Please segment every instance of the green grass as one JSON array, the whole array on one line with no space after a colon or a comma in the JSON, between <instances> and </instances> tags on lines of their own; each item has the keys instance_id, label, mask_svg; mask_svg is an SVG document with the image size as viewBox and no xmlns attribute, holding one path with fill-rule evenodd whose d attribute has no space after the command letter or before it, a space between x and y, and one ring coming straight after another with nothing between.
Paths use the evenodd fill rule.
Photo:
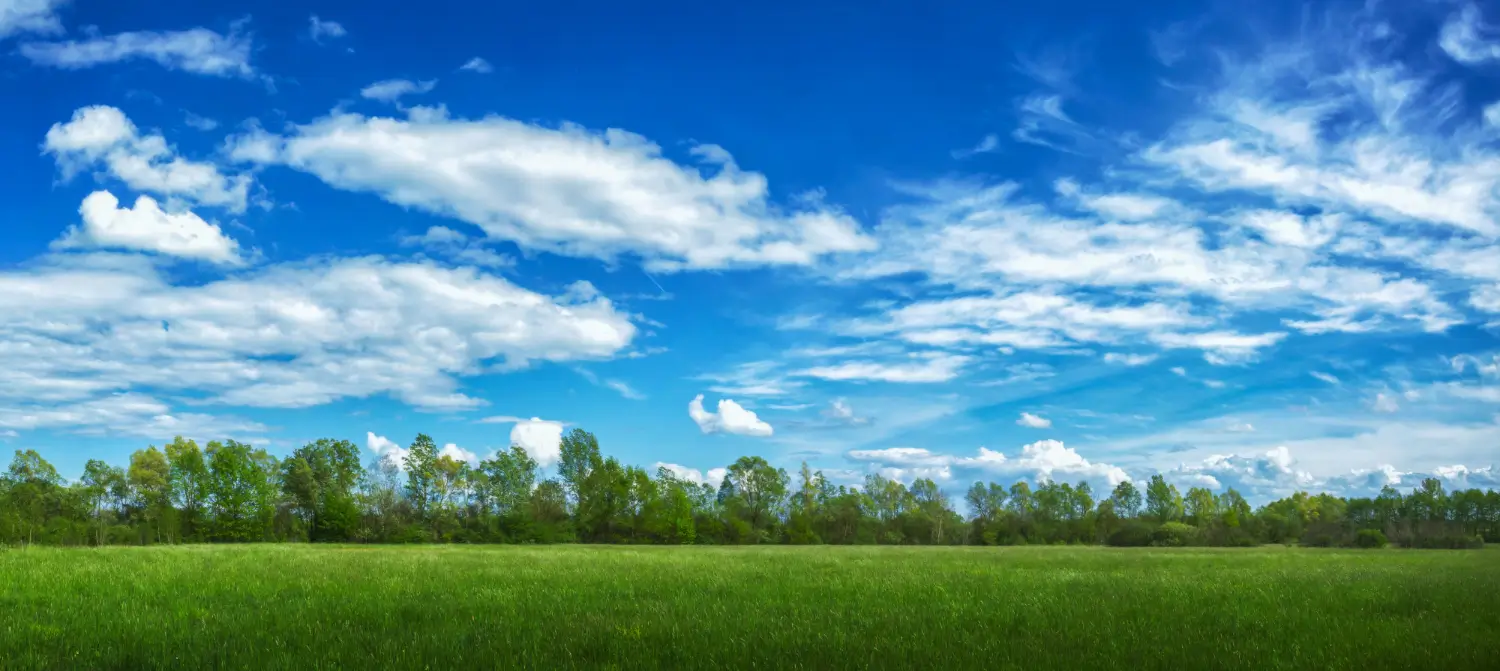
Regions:
<instances>
[{"instance_id":1,"label":"green grass","mask_svg":"<svg viewBox=\"0 0 1500 671\"><path fill-rule=\"evenodd\" d=\"M0 550L0 669L563 668L862 668L1273 669L1500 668L1500 551L1347 551L1296 549L921 548L837 547L698 548L555 546L533 547L329 547L253 546Z\"/></svg>"}]
</instances>

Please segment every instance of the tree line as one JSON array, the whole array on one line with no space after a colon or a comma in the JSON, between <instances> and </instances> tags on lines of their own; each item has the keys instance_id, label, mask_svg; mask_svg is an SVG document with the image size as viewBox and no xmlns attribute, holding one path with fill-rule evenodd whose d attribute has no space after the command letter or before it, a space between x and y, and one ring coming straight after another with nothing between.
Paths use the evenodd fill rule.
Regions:
<instances>
[{"instance_id":1,"label":"tree line","mask_svg":"<svg viewBox=\"0 0 1500 671\"><path fill-rule=\"evenodd\" d=\"M69 484L35 450L17 451L0 481L0 545L125 545L170 543L292 541L378 543L875 544L1017 545L1022 544L1105 544L1121 546L1250 546L1268 543L1360 547L1468 548L1500 540L1500 492L1471 489L1446 492L1440 479L1427 479L1407 494L1388 486L1375 498L1347 498L1302 492L1253 508L1234 488L1219 494L1197 486L1184 493L1157 474L1141 488L1129 480L1097 495L1087 482L975 483L963 496L969 515L959 515L950 496L929 478L905 484L871 473L859 487L836 485L804 463L794 477L759 457L740 457L717 486L683 479L664 467L653 473L602 455L595 435L577 428L562 438L556 477L545 478L532 456L516 445L474 466L440 453L431 437L419 434L400 463L380 457L362 466L359 448L347 440L319 439L280 460L265 450L231 440L200 445L182 438L134 452L125 468L90 459L80 478Z\"/></svg>"}]
</instances>

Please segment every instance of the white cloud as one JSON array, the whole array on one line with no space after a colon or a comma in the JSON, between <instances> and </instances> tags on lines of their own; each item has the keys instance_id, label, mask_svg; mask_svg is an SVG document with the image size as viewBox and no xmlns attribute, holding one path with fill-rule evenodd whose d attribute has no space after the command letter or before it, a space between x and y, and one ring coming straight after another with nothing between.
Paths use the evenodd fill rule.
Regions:
<instances>
[{"instance_id":1,"label":"white cloud","mask_svg":"<svg viewBox=\"0 0 1500 671\"><path fill-rule=\"evenodd\" d=\"M1242 334L1224 331L1185 334L1181 333L1162 333L1153 335L1152 339L1158 344L1167 348L1191 348L1203 350L1205 354L1205 360L1216 365L1250 359L1254 357L1259 349L1274 345L1286 337L1285 333Z\"/></svg>"},{"instance_id":2,"label":"white cloud","mask_svg":"<svg viewBox=\"0 0 1500 671\"><path fill-rule=\"evenodd\" d=\"M1494 60L1500 60L1500 31L1485 25L1478 6L1473 4L1467 4L1444 24L1441 30L1439 43L1443 50L1456 61L1470 65L1475 65Z\"/></svg>"},{"instance_id":3,"label":"white cloud","mask_svg":"<svg viewBox=\"0 0 1500 671\"><path fill-rule=\"evenodd\" d=\"M706 474L698 470L672 463L656 462L653 466L653 470L665 468L672 473L675 478L696 484L707 484L715 488L719 487L727 473L727 468L715 468L708 470Z\"/></svg>"},{"instance_id":4,"label":"white cloud","mask_svg":"<svg viewBox=\"0 0 1500 671\"><path fill-rule=\"evenodd\" d=\"M779 364L772 361L754 361L738 365L729 373L703 375L693 379L715 382L708 390L724 395L772 397L785 395L804 386L803 382L787 379L777 372Z\"/></svg>"},{"instance_id":5,"label":"white cloud","mask_svg":"<svg viewBox=\"0 0 1500 671\"><path fill-rule=\"evenodd\" d=\"M80 208L83 227L70 227L63 237L52 244L57 248L110 248L139 250L227 265L237 265L242 263L237 242L223 234L219 227L204 220L190 211L171 213L163 211L156 201L148 196L140 196L132 208L121 208L118 199L107 191L96 191L85 198Z\"/></svg>"},{"instance_id":6,"label":"white cloud","mask_svg":"<svg viewBox=\"0 0 1500 671\"><path fill-rule=\"evenodd\" d=\"M1050 428L1052 424L1051 420L1026 412L1022 412L1016 424L1024 427L1035 428Z\"/></svg>"},{"instance_id":7,"label":"white cloud","mask_svg":"<svg viewBox=\"0 0 1500 671\"><path fill-rule=\"evenodd\" d=\"M65 69L83 69L103 64L138 59L152 60L165 68L209 76L250 78L256 73L249 63L253 47L250 37L235 30L223 35L202 27L188 30L167 32L142 31L59 42L21 44L20 53L35 64Z\"/></svg>"},{"instance_id":8,"label":"white cloud","mask_svg":"<svg viewBox=\"0 0 1500 671\"><path fill-rule=\"evenodd\" d=\"M1274 244L1305 248L1317 248L1327 244L1334 239L1340 224L1340 217L1333 215L1322 215L1314 217L1304 217L1294 213L1276 210L1258 210L1240 213L1238 220L1239 224L1255 232L1269 242Z\"/></svg>"},{"instance_id":9,"label":"white cloud","mask_svg":"<svg viewBox=\"0 0 1500 671\"><path fill-rule=\"evenodd\" d=\"M981 154L989 153L997 151L999 147L999 137L994 134L986 134L978 143L971 147L951 152L951 155L956 159L962 159Z\"/></svg>"},{"instance_id":10,"label":"white cloud","mask_svg":"<svg viewBox=\"0 0 1500 671\"><path fill-rule=\"evenodd\" d=\"M246 435L267 432L267 427L256 422L230 417L222 417L198 413L175 412L164 402L145 394L130 392L102 395L72 403L39 403L33 398L20 399L11 403L0 397L0 428L28 430L43 429L63 430L90 435L109 435L122 434L153 439L169 439L178 435L217 439L233 437L246 441ZM15 374L0 374L0 380L15 379Z\"/></svg>"},{"instance_id":11,"label":"white cloud","mask_svg":"<svg viewBox=\"0 0 1500 671\"><path fill-rule=\"evenodd\" d=\"M482 402L459 392L460 378L523 367L537 361L573 361L614 357L634 339L636 327L605 298L548 297L470 268L446 268L427 263L396 263L377 258L340 259L268 266L218 281L178 285L170 283L161 269L138 257L95 254L42 259L21 270L0 272L0 408L26 407L27 402L76 403L114 393L146 389L188 393L210 403L260 407L303 407L385 393L421 409L469 408Z\"/></svg>"},{"instance_id":12,"label":"white cloud","mask_svg":"<svg viewBox=\"0 0 1500 671\"><path fill-rule=\"evenodd\" d=\"M377 435L372 432L367 432L366 443L367 448L373 452L378 460L390 463L400 469L404 470L406 458L409 451L392 441L382 436Z\"/></svg>"},{"instance_id":13,"label":"white cloud","mask_svg":"<svg viewBox=\"0 0 1500 671\"><path fill-rule=\"evenodd\" d=\"M322 37L339 38L348 35L346 30L339 22L322 20L316 15L311 15L309 19L309 36L316 42L321 42Z\"/></svg>"},{"instance_id":14,"label":"white cloud","mask_svg":"<svg viewBox=\"0 0 1500 671\"><path fill-rule=\"evenodd\" d=\"M194 129L206 132L211 131L217 128L219 124L216 120L209 118L200 116L191 112L184 112L184 123Z\"/></svg>"},{"instance_id":15,"label":"white cloud","mask_svg":"<svg viewBox=\"0 0 1500 671\"><path fill-rule=\"evenodd\" d=\"M455 230L442 226L431 226L422 236L409 236L400 241L407 246L419 246L436 256L449 259L458 263L493 269L507 269L515 266L515 258L498 253L489 247L486 240L478 238L471 238Z\"/></svg>"},{"instance_id":16,"label":"white cloud","mask_svg":"<svg viewBox=\"0 0 1500 671\"><path fill-rule=\"evenodd\" d=\"M1485 123L1492 127L1500 128L1500 100L1484 107L1482 115Z\"/></svg>"},{"instance_id":17,"label":"white cloud","mask_svg":"<svg viewBox=\"0 0 1500 671\"><path fill-rule=\"evenodd\" d=\"M699 394L689 403L688 412L690 417L698 426L703 433L708 434L720 432L747 436L768 437L773 434L773 428L766 422L758 418L754 412L745 409L732 400L726 398L719 401L716 413L706 411L703 406L703 395Z\"/></svg>"},{"instance_id":18,"label":"white cloud","mask_svg":"<svg viewBox=\"0 0 1500 671\"><path fill-rule=\"evenodd\" d=\"M796 207L785 209L772 204L764 176L740 170L724 148L698 144L690 153L714 173L706 177L697 167L681 165L663 156L660 147L640 136L618 129L591 131L570 123L554 129L492 115L478 120L451 119L439 110L427 109L407 120L338 113L299 127L280 144L279 163L314 174L338 189L372 192L395 204L472 223L492 236L542 251L612 260L625 253L643 256L648 270L663 271L761 265L806 265L829 253L870 250L874 244L851 218L813 198L800 199Z\"/></svg>"},{"instance_id":19,"label":"white cloud","mask_svg":"<svg viewBox=\"0 0 1500 671\"><path fill-rule=\"evenodd\" d=\"M858 415L845 399L839 398L832 401L827 409L823 410L823 416L835 423L853 426L865 425L870 423L870 418Z\"/></svg>"},{"instance_id":20,"label":"white cloud","mask_svg":"<svg viewBox=\"0 0 1500 671\"><path fill-rule=\"evenodd\" d=\"M457 461L467 463L471 466L477 466L480 460L476 454L453 443L448 443L443 446L437 455L441 458L445 456Z\"/></svg>"},{"instance_id":21,"label":"white cloud","mask_svg":"<svg viewBox=\"0 0 1500 671\"><path fill-rule=\"evenodd\" d=\"M1172 373L1181 377L1186 377L1187 374L1185 368L1178 366L1180 367L1174 367L1170 369Z\"/></svg>"},{"instance_id":22,"label":"white cloud","mask_svg":"<svg viewBox=\"0 0 1500 671\"><path fill-rule=\"evenodd\" d=\"M928 474L914 476L948 480L954 469L964 469L992 476L1024 478L1039 481L1091 480L1112 486L1130 478L1123 469L1107 464L1091 462L1057 440L1041 440L1023 446L1020 455L1012 458L1000 452L981 447L975 457L964 457L932 452L923 448L902 447L873 450L853 450L846 453L849 459L871 465L877 473L882 469L901 469L903 475L918 472Z\"/></svg>"},{"instance_id":23,"label":"white cloud","mask_svg":"<svg viewBox=\"0 0 1500 671\"><path fill-rule=\"evenodd\" d=\"M1340 380L1335 376L1328 373L1317 371L1312 371L1308 374L1315 378L1328 383L1336 385L1340 384Z\"/></svg>"},{"instance_id":24,"label":"white cloud","mask_svg":"<svg viewBox=\"0 0 1500 671\"><path fill-rule=\"evenodd\" d=\"M1476 309L1491 313L1500 313L1500 284L1481 287L1477 289L1471 294L1470 303Z\"/></svg>"},{"instance_id":25,"label":"white cloud","mask_svg":"<svg viewBox=\"0 0 1500 671\"><path fill-rule=\"evenodd\" d=\"M948 381L958 376L964 364L970 361L972 357L934 352L909 354L908 361L887 362L865 361L854 361L824 366L818 366L797 371L793 375L836 381L875 381L897 383L931 383Z\"/></svg>"},{"instance_id":26,"label":"white cloud","mask_svg":"<svg viewBox=\"0 0 1500 671\"><path fill-rule=\"evenodd\" d=\"M493 68L489 62L482 58L478 57L474 57L458 68L462 71L469 71L483 74L492 72Z\"/></svg>"},{"instance_id":27,"label":"white cloud","mask_svg":"<svg viewBox=\"0 0 1500 671\"><path fill-rule=\"evenodd\" d=\"M46 33L57 33L63 30L62 25L56 14L57 10L70 0L0 0L0 39L25 32Z\"/></svg>"},{"instance_id":28,"label":"white cloud","mask_svg":"<svg viewBox=\"0 0 1500 671\"><path fill-rule=\"evenodd\" d=\"M99 164L112 176L135 190L164 196L185 198L201 205L223 207L237 213L245 209L251 178L247 175L225 176L212 164L191 161L178 156L161 134L142 135L131 121L117 108L106 106L90 106L76 110L70 121L53 125L47 132L43 148L55 158L66 177Z\"/></svg>"},{"instance_id":29,"label":"white cloud","mask_svg":"<svg viewBox=\"0 0 1500 671\"><path fill-rule=\"evenodd\" d=\"M1135 367L1145 365L1154 362L1159 355L1132 354L1126 354L1111 352L1104 355L1103 360L1107 363L1121 364L1130 367Z\"/></svg>"},{"instance_id":30,"label":"white cloud","mask_svg":"<svg viewBox=\"0 0 1500 671\"><path fill-rule=\"evenodd\" d=\"M1263 501L1287 496L1299 491L1324 491L1340 496L1375 496L1383 486L1393 486L1403 490L1414 488L1425 478L1434 477L1444 480L1448 488L1493 487L1500 483L1500 474L1491 466L1471 468L1462 465L1439 466L1426 471L1403 471L1389 464L1368 468L1350 469L1342 473L1320 477L1297 467L1298 463L1286 446L1279 446L1264 453L1247 456L1233 455L1214 455L1196 464L1184 464L1163 473L1168 480L1188 486L1201 486L1220 491L1233 488L1253 501Z\"/></svg>"},{"instance_id":31,"label":"white cloud","mask_svg":"<svg viewBox=\"0 0 1500 671\"><path fill-rule=\"evenodd\" d=\"M1398 411L1400 407L1394 396L1382 392L1377 394L1371 405L1373 410L1380 413L1393 413Z\"/></svg>"},{"instance_id":32,"label":"white cloud","mask_svg":"<svg viewBox=\"0 0 1500 671\"><path fill-rule=\"evenodd\" d=\"M428 80L417 82L401 79L379 81L364 88L359 92L363 98L389 103L396 103L402 96L424 94L430 92L437 84L436 80Z\"/></svg>"},{"instance_id":33,"label":"white cloud","mask_svg":"<svg viewBox=\"0 0 1500 671\"><path fill-rule=\"evenodd\" d=\"M563 423L533 417L528 420L521 420L516 422L510 434L510 444L525 449L529 457L536 461L540 467L547 467L556 464L560 458L560 445L563 428Z\"/></svg>"}]
</instances>

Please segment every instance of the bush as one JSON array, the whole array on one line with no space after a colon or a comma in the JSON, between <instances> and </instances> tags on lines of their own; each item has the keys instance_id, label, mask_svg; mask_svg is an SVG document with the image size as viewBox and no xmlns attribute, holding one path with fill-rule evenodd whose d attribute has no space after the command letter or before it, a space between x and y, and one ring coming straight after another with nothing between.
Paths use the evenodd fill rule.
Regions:
<instances>
[{"instance_id":1,"label":"bush","mask_svg":"<svg viewBox=\"0 0 1500 671\"><path fill-rule=\"evenodd\" d=\"M1355 547L1368 549L1383 548L1388 544L1387 538L1381 531L1373 529L1362 529L1356 535L1353 543Z\"/></svg>"},{"instance_id":2,"label":"bush","mask_svg":"<svg viewBox=\"0 0 1500 671\"><path fill-rule=\"evenodd\" d=\"M1472 536L1459 533L1436 535L1424 535L1415 537L1406 547L1422 549L1481 549L1485 543L1479 535Z\"/></svg>"},{"instance_id":3,"label":"bush","mask_svg":"<svg viewBox=\"0 0 1500 671\"><path fill-rule=\"evenodd\" d=\"M1123 547L1143 547L1151 545L1153 528L1148 524L1136 521L1130 521L1109 535L1105 542L1110 546Z\"/></svg>"},{"instance_id":4,"label":"bush","mask_svg":"<svg viewBox=\"0 0 1500 671\"><path fill-rule=\"evenodd\" d=\"M1151 545L1159 547L1182 547L1196 544L1198 539L1198 529L1190 525L1178 522L1167 522L1153 531Z\"/></svg>"}]
</instances>

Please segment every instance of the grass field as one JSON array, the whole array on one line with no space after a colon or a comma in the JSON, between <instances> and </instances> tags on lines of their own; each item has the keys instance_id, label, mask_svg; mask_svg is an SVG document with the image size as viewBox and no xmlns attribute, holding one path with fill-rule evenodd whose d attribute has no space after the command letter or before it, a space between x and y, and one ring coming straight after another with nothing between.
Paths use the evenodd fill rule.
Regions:
<instances>
[{"instance_id":1,"label":"grass field","mask_svg":"<svg viewBox=\"0 0 1500 671\"><path fill-rule=\"evenodd\" d=\"M426 547L251 546L0 550L0 669L232 668L236 669L507 668L1070 668L1281 669L1500 668L1500 551L1336 551L1301 549L914 548L828 547L705 548L556 546Z\"/></svg>"}]
</instances>

